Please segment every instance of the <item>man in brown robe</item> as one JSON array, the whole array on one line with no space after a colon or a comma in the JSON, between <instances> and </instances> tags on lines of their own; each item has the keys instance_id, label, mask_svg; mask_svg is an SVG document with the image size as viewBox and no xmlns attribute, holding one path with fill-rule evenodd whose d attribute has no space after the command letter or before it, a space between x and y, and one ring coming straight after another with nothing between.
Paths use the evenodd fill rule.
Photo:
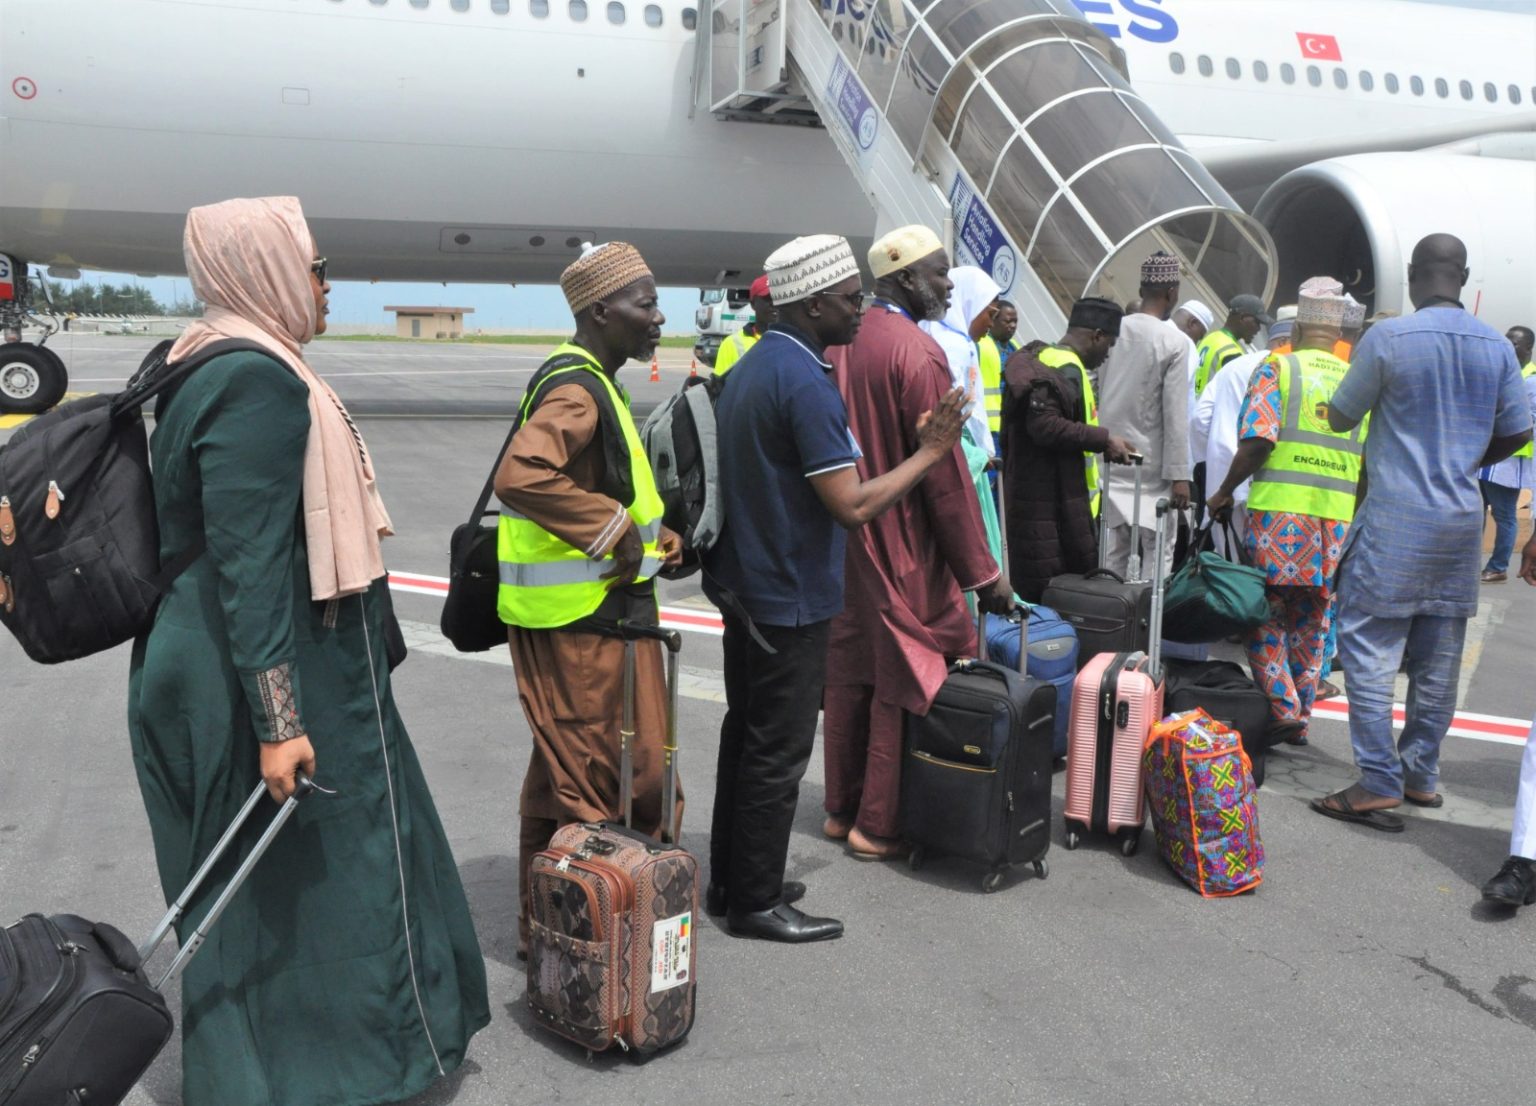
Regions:
<instances>
[{"instance_id":1,"label":"man in brown robe","mask_svg":"<svg viewBox=\"0 0 1536 1106\"><path fill-rule=\"evenodd\" d=\"M949 659L974 653L977 635L961 591L977 591L983 609L1001 612L1012 607L1011 587L990 554L974 485L959 447L927 473L914 494L849 536L845 564L846 606L833 622L828 653L824 732L827 835L846 838L856 857L879 859L898 855L900 763L903 712L925 715L947 674ZM876 280L874 304L852 344L827 353L848 410L849 426L862 451L859 475L867 481L897 467L917 449L919 416L935 407L952 385L945 353L916 323L944 316L950 287L948 257L931 229L903 227L878 240L868 255Z\"/></svg>"},{"instance_id":2,"label":"man in brown robe","mask_svg":"<svg viewBox=\"0 0 1536 1106\"><path fill-rule=\"evenodd\" d=\"M557 629L507 628L520 698L532 734L533 750L521 793L519 955L526 949L528 930L528 881L532 859L566 823L620 819L619 739L625 642L614 634L619 618L656 626L659 616L653 578L633 584L642 560L642 538L623 504L603 492L607 435L594 394L575 380L549 388L517 430L496 474L495 491L501 502L594 560L612 559L610 594L594 614ZM576 317L576 335L562 350L579 347L611 378L625 361L651 357L663 323L653 279L632 247L614 242L587 253L562 274L561 284ZM662 746L666 731L666 685L659 641L637 641L633 811L635 830L656 836L662 828ZM681 541L663 526L660 541L669 565L680 561Z\"/></svg>"}]
</instances>

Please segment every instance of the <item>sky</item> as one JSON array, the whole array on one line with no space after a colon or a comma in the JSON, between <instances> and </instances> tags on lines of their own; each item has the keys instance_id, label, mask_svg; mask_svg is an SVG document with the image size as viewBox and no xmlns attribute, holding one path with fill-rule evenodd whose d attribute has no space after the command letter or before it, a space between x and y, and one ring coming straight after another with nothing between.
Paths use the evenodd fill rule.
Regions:
<instances>
[{"instance_id":1,"label":"sky","mask_svg":"<svg viewBox=\"0 0 1536 1106\"><path fill-rule=\"evenodd\" d=\"M557 286L414 283L335 282L332 292L330 321L337 324L393 326L393 317L383 310L386 304L434 305L472 307L475 313L466 320L467 328L564 330L571 320ZM667 319L666 332L674 334L693 333L693 314L698 301L697 288L665 288L661 290L661 308ZM186 278L134 278L122 274L88 273L84 279L121 284L126 281L145 284L162 303L189 296ZM1536 12L1536 0L1412 0L1441 6L1486 9L1522 13Z\"/></svg>"}]
</instances>

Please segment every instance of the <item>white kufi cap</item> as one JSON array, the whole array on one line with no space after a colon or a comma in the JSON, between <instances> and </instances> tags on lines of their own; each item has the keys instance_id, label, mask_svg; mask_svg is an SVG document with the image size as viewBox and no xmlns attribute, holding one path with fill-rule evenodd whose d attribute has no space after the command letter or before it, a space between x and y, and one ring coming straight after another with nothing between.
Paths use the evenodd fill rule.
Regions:
<instances>
[{"instance_id":1,"label":"white kufi cap","mask_svg":"<svg viewBox=\"0 0 1536 1106\"><path fill-rule=\"evenodd\" d=\"M802 300L859 274L857 263L847 240L837 235L820 234L796 238L773 252L764 262L773 303L782 305Z\"/></svg>"}]
</instances>

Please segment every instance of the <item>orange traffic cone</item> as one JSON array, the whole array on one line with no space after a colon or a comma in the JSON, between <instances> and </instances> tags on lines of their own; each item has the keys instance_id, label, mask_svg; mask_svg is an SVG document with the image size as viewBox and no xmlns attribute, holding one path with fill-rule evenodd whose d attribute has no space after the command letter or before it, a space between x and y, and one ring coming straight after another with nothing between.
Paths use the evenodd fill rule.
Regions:
<instances>
[{"instance_id":1,"label":"orange traffic cone","mask_svg":"<svg viewBox=\"0 0 1536 1106\"><path fill-rule=\"evenodd\" d=\"M697 363L696 358L692 358L690 368L690 378L696 378L698 375Z\"/></svg>"},{"instance_id":2,"label":"orange traffic cone","mask_svg":"<svg viewBox=\"0 0 1536 1106\"><path fill-rule=\"evenodd\" d=\"M649 378L650 382L660 382L659 363L657 357L653 354Z\"/></svg>"}]
</instances>

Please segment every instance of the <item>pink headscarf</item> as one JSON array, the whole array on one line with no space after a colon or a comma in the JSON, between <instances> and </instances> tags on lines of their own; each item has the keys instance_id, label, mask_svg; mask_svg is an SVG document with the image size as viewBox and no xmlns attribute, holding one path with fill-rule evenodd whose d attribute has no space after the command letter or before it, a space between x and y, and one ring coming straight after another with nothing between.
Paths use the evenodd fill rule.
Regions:
<instances>
[{"instance_id":1,"label":"pink headscarf","mask_svg":"<svg viewBox=\"0 0 1536 1106\"><path fill-rule=\"evenodd\" d=\"M169 353L177 361L218 340L241 339L259 344L290 367L309 388L310 431L304 459L303 506L313 600L319 601L359 593L385 573L379 539L394 532L378 490L369 452L337 395L302 359L301 347L314 337L317 320L310 270L315 256L315 245L296 197L235 199L190 210L184 237L185 259L193 291L206 305L205 317L190 325Z\"/></svg>"}]
</instances>

